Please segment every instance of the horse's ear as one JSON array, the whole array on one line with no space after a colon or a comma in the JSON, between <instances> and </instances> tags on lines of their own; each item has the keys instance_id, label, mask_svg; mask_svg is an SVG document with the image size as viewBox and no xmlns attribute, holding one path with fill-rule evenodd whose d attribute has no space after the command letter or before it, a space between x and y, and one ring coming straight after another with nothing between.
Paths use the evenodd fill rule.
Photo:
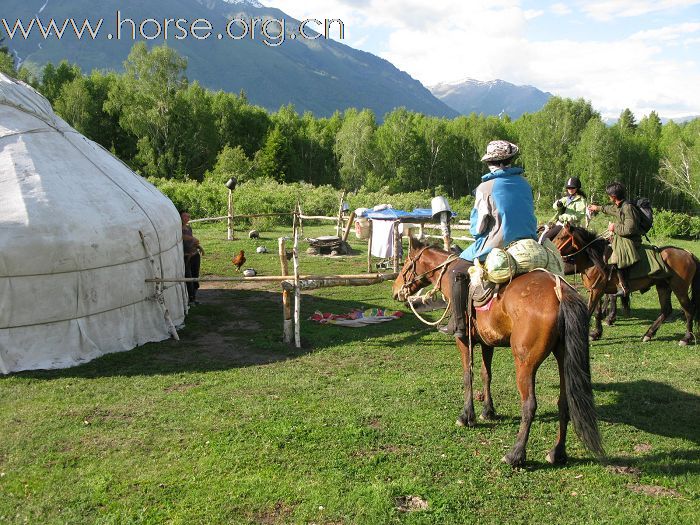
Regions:
<instances>
[{"instance_id":1,"label":"horse's ear","mask_svg":"<svg viewBox=\"0 0 700 525\"><path fill-rule=\"evenodd\" d=\"M421 248L422 247L422 243L415 237L414 236L410 236L410 249L411 251L415 251Z\"/></svg>"},{"instance_id":2,"label":"horse's ear","mask_svg":"<svg viewBox=\"0 0 700 525\"><path fill-rule=\"evenodd\" d=\"M569 222L567 221L565 221L563 227L563 228L567 233L571 233L571 226Z\"/></svg>"}]
</instances>

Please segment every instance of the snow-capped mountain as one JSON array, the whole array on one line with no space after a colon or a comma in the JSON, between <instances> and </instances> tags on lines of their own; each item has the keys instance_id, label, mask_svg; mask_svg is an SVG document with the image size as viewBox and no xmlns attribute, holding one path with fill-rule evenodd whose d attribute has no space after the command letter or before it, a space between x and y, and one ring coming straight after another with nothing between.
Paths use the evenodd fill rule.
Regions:
<instances>
[{"instance_id":1,"label":"snow-capped mountain","mask_svg":"<svg viewBox=\"0 0 700 525\"><path fill-rule=\"evenodd\" d=\"M482 81L467 78L457 81L440 83L429 88L435 96L460 113L466 115L474 112L478 114L493 115L509 115L513 120L525 113L535 112L542 108L552 95L531 86L518 86L502 80Z\"/></svg>"}]
</instances>

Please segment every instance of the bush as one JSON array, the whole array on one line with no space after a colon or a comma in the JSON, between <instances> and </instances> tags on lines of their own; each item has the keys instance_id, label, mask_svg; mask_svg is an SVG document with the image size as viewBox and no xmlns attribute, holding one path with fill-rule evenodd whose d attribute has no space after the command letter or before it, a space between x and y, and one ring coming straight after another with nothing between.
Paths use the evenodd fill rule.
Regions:
<instances>
[{"instance_id":1,"label":"bush","mask_svg":"<svg viewBox=\"0 0 700 525\"><path fill-rule=\"evenodd\" d=\"M300 201L304 215L321 215L335 217L338 212L340 191L328 185L319 187L306 183L280 183L272 179L262 178L242 182L235 188L233 195L234 215L245 215L283 213L288 215L277 217L265 217L236 221L263 231L277 225L292 225L291 215L297 202ZM194 219L227 215L228 191L220 180L207 178L201 183L193 181L179 181L171 179L149 178L151 182L172 201L178 209L187 209ZM391 194L386 191L371 192L364 189L347 197L347 201L351 209L364 207L369 208L381 204L390 204L397 209L411 211L415 208L429 208L434 194L429 190L407 193ZM457 213L459 219L468 219L475 198L471 196L466 196L450 202L451 209Z\"/></svg>"},{"instance_id":2,"label":"bush","mask_svg":"<svg viewBox=\"0 0 700 525\"><path fill-rule=\"evenodd\" d=\"M649 236L665 238L685 238L696 239L700 238L700 217L694 217L686 214L674 212L666 210L654 210L654 224Z\"/></svg>"}]
</instances>

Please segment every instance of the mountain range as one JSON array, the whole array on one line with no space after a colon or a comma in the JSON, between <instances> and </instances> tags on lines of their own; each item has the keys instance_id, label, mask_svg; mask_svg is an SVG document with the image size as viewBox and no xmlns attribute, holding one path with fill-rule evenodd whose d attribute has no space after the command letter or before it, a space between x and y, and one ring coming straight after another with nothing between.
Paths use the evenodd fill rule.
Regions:
<instances>
[{"instance_id":1,"label":"mountain range","mask_svg":"<svg viewBox=\"0 0 700 525\"><path fill-rule=\"evenodd\" d=\"M26 28L33 18L38 17L46 25L52 17L61 26L63 20L74 19L79 28L87 16L94 28L101 18L105 22L95 40L85 34L81 40L75 37L71 25L60 40L54 35L45 40L35 25L27 40L17 33L10 39L0 23L0 34L19 62L39 68L48 62L57 63L64 59L78 64L85 73L94 69L123 71L123 63L134 43L130 25L122 25L123 34L128 33L128 38L116 39L117 20L134 20L137 28L141 22L152 17L165 27L165 19L186 19L190 23L199 18L207 19L214 29L211 37L201 41L191 36L183 39L169 38L166 43L188 59L187 77L209 88L235 92L245 91L250 101L274 111L291 102L299 112L310 111L318 117L351 107L372 109L380 120L388 112L400 106L429 115L454 118L458 113L433 95L419 82L384 59L323 37L316 39L301 38L298 31L299 22L277 9L266 7L255 0L47 0L2 0L3 15L12 29L15 18L21 20ZM248 37L233 39L226 36L226 27L233 18L285 19L285 41L277 46L265 45L281 41L262 37L259 24L255 40ZM236 38L245 34L240 23L230 31ZM148 36L156 35L155 23L147 23ZM315 36L313 25L305 28L305 35ZM278 26L271 25L268 32L272 35ZM171 34L179 35L171 24ZM162 36L153 43L164 43Z\"/></svg>"},{"instance_id":2,"label":"mountain range","mask_svg":"<svg viewBox=\"0 0 700 525\"><path fill-rule=\"evenodd\" d=\"M460 113L466 115L473 113L482 113L486 115L509 115L512 119L516 119L524 113L530 113L535 112L542 108L553 95L531 86L518 86L502 80L496 80L484 82L472 79L466 79L455 82L447 82L438 84L429 88L435 96Z\"/></svg>"}]
</instances>

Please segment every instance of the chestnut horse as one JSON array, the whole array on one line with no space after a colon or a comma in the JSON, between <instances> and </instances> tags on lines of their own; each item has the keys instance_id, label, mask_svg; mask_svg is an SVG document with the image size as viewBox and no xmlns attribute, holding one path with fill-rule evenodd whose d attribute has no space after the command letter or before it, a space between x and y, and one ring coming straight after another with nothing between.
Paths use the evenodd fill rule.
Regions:
<instances>
[{"instance_id":1,"label":"chestnut horse","mask_svg":"<svg viewBox=\"0 0 700 525\"><path fill-rule=\"evenodd\" d=\"M588 329L589 317L585 303L578 293L553 275L543 271L536 271L516 277L507 286L502 287L487 311L476 311L476 316L470 327L470 341L456 340L462 359L465 404L456 424L471 427L475 425L472 384L473 343L480 343L482 350L482 364L481 373L484 395L482 419L495 419L495 413L490 389L491 377L491 365L494 347L511 347L516 367L517 386L521 397L521 421L516 441L511 451L502 460L514 467L524 464L530 427L536 411L535 378L539 366L550 353L554 353L559 369L560 382L558 435L554 446L547 455L547 461L553 464L564 463L567 458L565 445L568 421L572 421L575 430L585 445L598 456L602 456L603 450L596 419L590 374ZM450 297L451 279L445 278L453 261L452 253L411 240L409 256L393 286L393 298L404 301L420 289L433 283L446 297Z\"/></svg>"},{"instance_id":2,"label":"chestnut horse","mask_svg":"<svg viewBox=\"0 0 700 525\"><path fill-rule=\"evenodd\" d=\"M655 285L662 312L649 328L643 338L644 343L652 339L661 325L672 314L671 293L676 296L685 315L686 321L686 332L679 345L685 346L693 340L693 320L700 324L700 262L696 256L684 249L670 246L660 248L660 255L672 273L662 278L647 277L629 280L631 291L646 291ZM562 255L575 264L577 273L581 273L583 283L589 292L588 309L591 314L595 311L603 294L615 293L617 286L617 271L610 274L603 257L609 245L606 240L583 228L566 224L553 240ZM596 326L590 335L592 339L599 339L602 335L601 313L599 308L596 315Z\"/></svg>"}]
</instances>

